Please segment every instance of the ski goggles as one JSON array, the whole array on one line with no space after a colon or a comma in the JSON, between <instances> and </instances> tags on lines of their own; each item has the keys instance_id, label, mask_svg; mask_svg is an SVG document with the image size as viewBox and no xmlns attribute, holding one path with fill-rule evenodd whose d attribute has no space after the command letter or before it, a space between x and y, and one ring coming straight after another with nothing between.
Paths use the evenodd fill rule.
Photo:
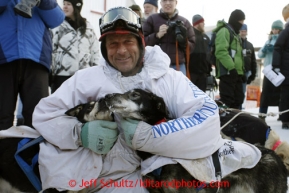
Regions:
<instances>
[{"instance_id":1,"label":"ski goggles","mask_svg":"<svg viewBox=\"0 0 289 193\"><path fill-rule=\"evenodd\" d=\"M116 24L118 20L123 20L124 26L121 27L134 32L137 32L141 30L141 22L140 18L135 12L128 8L124 7L116 7L107 11L99 20L100 31L101 35L117 27Z\"/></svg>"}]
</instances>

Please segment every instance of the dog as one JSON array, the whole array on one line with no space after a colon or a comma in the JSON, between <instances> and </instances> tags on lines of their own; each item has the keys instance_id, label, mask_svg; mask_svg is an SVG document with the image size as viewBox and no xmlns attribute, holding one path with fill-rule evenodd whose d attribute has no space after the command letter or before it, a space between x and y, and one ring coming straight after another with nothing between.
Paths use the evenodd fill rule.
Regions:
<instances>
[{"instance_id":1,"label":"dog","mask_svg":"<svg viewBox=\"0 0 289 193\"><path fill-rule=\"evenodd\" d=\"M30 182L27 177L19 166L14 157L14 155L17 150L17 144L24 138L5 138L0 140L0 193L17 193L24 192L35 193L39 193ZM98 102L94 101L89 102L83 105L78 105L65 113L68 115L77 117L81 122L86 122L98 119L113 121L113 116L111 112L107 107L104 100L99 100ZM20 156L30 165L34 156L39 152L39 144L35 144L37 145L32 146L20 153ZM55 189L52 188L45 190L45 193L55 193L60 192ZM34 171L35 175L40 179L39 168L35 166ZM66 193L81 193L85 191L85 190L81 191L60 191Z\"/></svg>"},{"instance_id":2,"label":"dog","mask_svg":"<svg viewBox=\"0 0 289 193\"><path fill-rule=\"evenodd\" d=\"M261 119L251 115L247 113L243 113L237 109L228 109L224 108L224 103L223 105L220 101L216 101L220 108L219 109L221 127L227 124L221 131L222 137L228 139L239 141L245 141L252 144L260 144L266 148L274 150L276 154L280 157L284 164L287 170L289 176L289 144L285 141L281 141L279 135L272 129L266 123L266 122ZM231 119L236 116L237 115L236 119Z\"/></svg>"},{"instance_id":3,"label":"dog","mask_svg":"<svg viewBox=\"0 0 289 193\"><path fill-rule=\"evenodd\" d=\"M240 169L224 177L219 183L225 182L229 182L229 187L219 187L219 192L225 193L242 192L269 192L286 193L287 189L287 173L286 168L279 157L275 153L275 152L260 145L255 145L260 149L262 156L257 165L251 169ZM171 119L163 99L153 94L140 89L134 89L123 94L115 93L106 95L105 98L106 103L112 113L119 114L124 118L130 118L144 121L152 125L163 119ZM155 174L150 173L143 177L143 180L150 180L156 183L159 182L168 182L172 180L179 181L197 181L179 164L172 164L163 166L159 177L154 175ZM149 192L156 193L163 192L167 193L172 192L177 192L181 193L190 192L194 193L199 191L191 187L180 187L179 189L171 187L169 188L162 187L156 188L147 187ZM152 155L151 153L136 151L143 161ZM205 193L217 192L218 188L211 188L203 188L200 192L207 192Z\"/></svg>"}]
</instances>

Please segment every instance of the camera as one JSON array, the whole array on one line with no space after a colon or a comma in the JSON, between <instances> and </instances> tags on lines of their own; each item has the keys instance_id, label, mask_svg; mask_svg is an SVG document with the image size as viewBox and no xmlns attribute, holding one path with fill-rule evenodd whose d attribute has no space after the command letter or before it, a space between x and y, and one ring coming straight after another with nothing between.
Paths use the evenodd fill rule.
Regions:
<instances>
[{"instance_id":1,"label":"camera","mask_svg":"<svg viewBox=\"0 0 289 193\"><path fill-rule=\"evenodd\" d=\"M178 42L183 42L184 40L184 38L181 31L180 27L183 26L184 26L184 25L183 21L179 20L175 20L177 21L168 21L167 24L169 27L170 28L174 29L175 31L176 38Z\"/></svg>"}]
</instances>

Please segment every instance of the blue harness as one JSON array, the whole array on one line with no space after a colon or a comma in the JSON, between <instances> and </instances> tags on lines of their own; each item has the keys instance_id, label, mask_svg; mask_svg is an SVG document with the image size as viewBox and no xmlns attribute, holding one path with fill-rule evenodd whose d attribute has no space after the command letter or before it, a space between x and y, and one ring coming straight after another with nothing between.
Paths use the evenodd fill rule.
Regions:
<instances>
[{"instance_id":1,"label":"blue harness","mask_svg":"<svg viewBox=\"0 0 289 193\"><path fill-rule=\"evenodd\" d=\"M26 162L23 159L19 154L19 153L28 148L36 144L44 141L44 139L41 135L40 137L33 139L29 138L25 138L21 140L18 144L17 150L14 156L18 164L29 180L36 190L39 192L42 190L41 182L40 180L35 174L33 170L35 166L38 162L38 159L39 153L38 153L34 156L32 160L32 164L30 165Z\"/></svg>"}]
</instances>

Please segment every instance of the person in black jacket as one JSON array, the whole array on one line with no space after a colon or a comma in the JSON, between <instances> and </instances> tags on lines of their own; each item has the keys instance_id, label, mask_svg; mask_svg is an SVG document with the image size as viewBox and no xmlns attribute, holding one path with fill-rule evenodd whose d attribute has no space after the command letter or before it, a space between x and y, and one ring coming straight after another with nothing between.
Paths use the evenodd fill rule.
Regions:
<instances>
[{"instance_id":1,"label":"person in black jacket","mask_svg":"<svg viewBox=\"0 0 289 193\"><path fill-rule=\"evenodd\" d=\"M200 89L205 92L206 91L207 77L211 70L210 56L210 52L209 48L210 38L205 34L204 27L204 18L200 15L198 14L193 16L192 22L195 34L195 47L194 51L190 55L190 59L189 68L191 81Z\"/></svg>"},{"instance_id":2,"label":"person in black jacket","mask_svg":"<svg viewBox=\"0 0 289 193\"><path fill-rule=\"evenodd\" d=\"M245 74L247 78L247 82L245 83L243 83L243 87L244 95L246 92L246 85L251 83L251 82L255 80L257 68L257 65L256 60L254 47L252 43L247 40L247 25L245 24L244 23L240 30L240 36L242 41L242 45L244 60Z\"/></svg>"},{"instance_id":3,"label":"person in black jacket","mask_svg":"<svg viewBox=\"0 0 289 193\"><path fill-rule=\"evenodd\" d=\"M285 21L286 21L285 28L279 35L274 46L273 56L272 63L273 70L277 73L281 72L285 77L285 79L282 83L280 87L281 91L280 95L279 110L281 112L289 109L289 55L289 4L283 8L283 9L282 13ZM282 122L282 128L285 129L289 129L289 112L280 115L280 118Z\"/></svg>"}]
</instances>

